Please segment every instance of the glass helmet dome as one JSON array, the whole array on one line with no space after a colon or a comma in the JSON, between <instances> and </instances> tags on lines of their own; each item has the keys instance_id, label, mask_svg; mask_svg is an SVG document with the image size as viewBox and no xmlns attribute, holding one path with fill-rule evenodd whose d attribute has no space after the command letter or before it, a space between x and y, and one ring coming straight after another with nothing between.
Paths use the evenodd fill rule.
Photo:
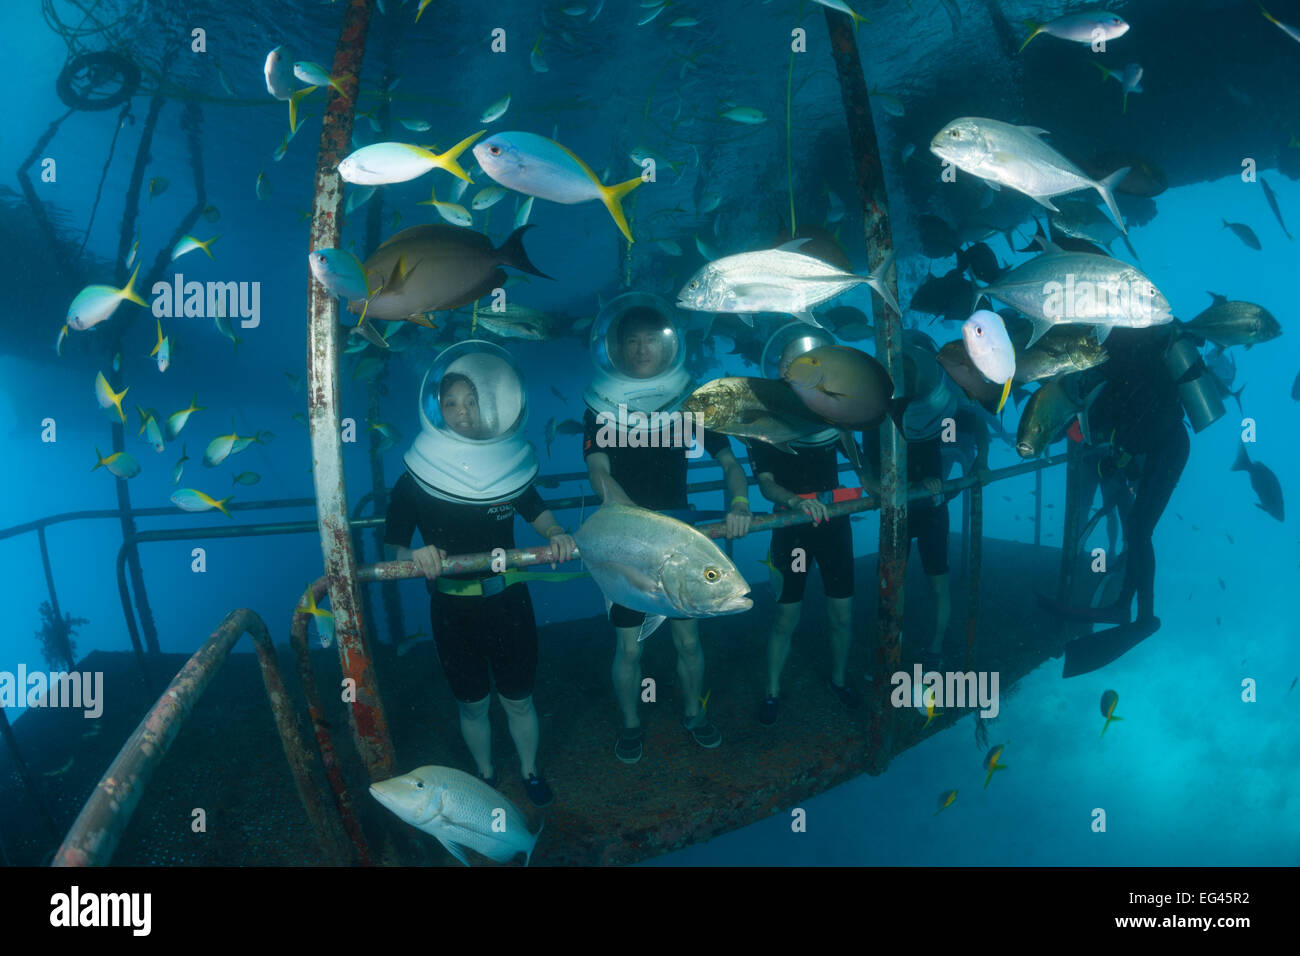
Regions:
<instances>
[{"instance_id":1,"label":"glass helmet dome","mask_svg":"<svg viewBox=\"0 0 1300 956\"><path fill-rule=\"evenodd\" d=\"M839 344L829 331L800 321L795 321L776 329L765 344L760 361L760 367L765 377L771 379L780 379L791 361L803 354L817 348ZM832 426L824 430L789 444L798 447L813 447L826 444L839 438L839 431Z\"/></svg>"},{"instance_id":2,"label":"glass helmet dome","mask_svg":"<svg viewBox=\"0 0 1300 956\"><path fill-rule=\"evenodd\" d=\"M465 340L442 351L424 377L419 398L420 432L403 458L408 471L428 493L447 501L490 503L511 498L536 477L538 466L535 450L522 434L528 413L522 373L511 355L497 344L479 340Z\"/></svg>"},{"instance_id":3,"label":"glass helmet dome","mask_svg":"<svg viewBox=\"0 0 1300 956\"><path fill-rule=\"evenodd\" d=\"M950 386L948 378L932 352L916 344L906 344L903 349L905 394L913 397L903 414L903 435L907 441L923 441L932 439L940 435L944 420L955 414L958 404L956 394Z\"/></svg>"},{"instance_id":4,"label":"glass helmet dome","mask_svg":"<svg viewBox=\"0 0 1300 956\"><path fill-rule=\"evenodd\" d=\"M650 412L670 409L680 403L690 391L691 377L684 367L685 350L675 311L664 299L649 293L625 293L606 303L592 324L590 343L596 373L584 396L586 403L594 411L616 412L620 404L632 411Z\"/></svg>"}]
</instances>

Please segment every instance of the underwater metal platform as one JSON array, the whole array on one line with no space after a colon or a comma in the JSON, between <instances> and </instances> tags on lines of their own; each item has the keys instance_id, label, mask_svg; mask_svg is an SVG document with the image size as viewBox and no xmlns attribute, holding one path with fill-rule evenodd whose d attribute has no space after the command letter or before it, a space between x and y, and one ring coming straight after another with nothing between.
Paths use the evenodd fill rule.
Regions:
<instances>
[{"instance_id":1,"label":"underwater metal platform","mask_svg":"<svg viewBox=\"0 0 1300 956\"><path fill-rule=\"evenodd\" d=\"M657 681L657 703L641 705L646 751L639 764L625 767L612 754L619 721L610 681L613 633L603 617L539 626L541 652L535 698L541 720L540 766L557 794L531 862L535 865L612 865L633 863L702 841L772 815L865 772L865 709L849 713L828 687L829 653L819 576L814 572L783 679L781 715L772 728L757 723L757 707L764 694L766 628L774 598L760 575L748 568L756 605L749 613L700 622L707 666L708 712L724 736L721 748L703 751L682 728L673 645L666 632L654 635L644 648L643 673ZM254 655L241 652L222 666L154 776L113 858L113 865L315 865L322 860L289 772ZM96 653L78 667L105 672L105 716L93 721L67 710L27 710L14 723L14 734L63 835L120 747L151 704L131 653ZM1059 549L985 538L975 669L999 671L1004 700L1022 676L1063 651L1065 638L1053 618L1037 608L1031 589L1054 593L1060 561ZM457 712L429 641L399 658L387 644L374 647L378 678L392 727L399 771L430 763L474 769L459 733ZM6 752L0 751L0 863L40 865L55 849ZM361 761L345 750L344 763L363 825L383 860L460 866L432 838L401 824L410 840L384 841L396 821L368 797ZM855 635L848 676L861 692L874 619L875 554L857 559ZM914 550L909 566L902 669L910 670L933 625L928 586ZM538 826L542 817L526 800L502 710L493 704L493 750L504 793ZM945 668L961 671L965 662L966 593L958 568L960 537L950 538L952 613ZM948 710L922 732L924 717L911 709L898 718L894 754L951 725L967 711ZM315 650L313 660L331 724L341 733L348 720L336 695L324 694L340 675L336 651ZM168 676L185 664L185 654L153 658L154 673ZM192 824L196 807L205 810L206 832L195 833ZM285 673L295 673L288 647L279 648Z\"/></svg>"}]
</instances>

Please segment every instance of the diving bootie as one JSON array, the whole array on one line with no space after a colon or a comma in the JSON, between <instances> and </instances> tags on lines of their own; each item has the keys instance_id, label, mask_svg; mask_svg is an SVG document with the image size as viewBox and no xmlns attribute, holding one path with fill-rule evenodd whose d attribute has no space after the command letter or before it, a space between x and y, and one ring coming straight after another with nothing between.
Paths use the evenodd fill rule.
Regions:
<instances>
[{"instance_id":1,"label":"diving bootie","mask_svg":"<svg viewBox=\"0 0 1300 956\"><path fill-rule=\"evenodd\" d=\"M1157 617L1147 619L1111 628L1074 640L1066 645L1062 677L1067 678L1093 672L1107 665L1117 659L1157 631L1162 623Z\"/></svg>"}]
</instances>

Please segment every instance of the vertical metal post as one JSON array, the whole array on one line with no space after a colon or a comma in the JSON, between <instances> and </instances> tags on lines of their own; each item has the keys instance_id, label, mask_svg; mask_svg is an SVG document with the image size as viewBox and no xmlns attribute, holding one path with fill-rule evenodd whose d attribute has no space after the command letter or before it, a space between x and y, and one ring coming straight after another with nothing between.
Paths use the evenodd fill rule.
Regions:
<instances>
[{"instance_id":1,"label":"vertical metal post","mask_svg":"<svg viewBox=\"0 0 1300 956\"><path fill-rule=\"evenodd\" d=\"M900 663L906 563L910 543L907 531L906 472L906 443L892 421L880 426L881 466L881 500L876 644L872 669L874 681L869 707L867 742L869 749L868 772L881 773L886 768L894 748L894 710L889 700L891 685L888 676ZM851 18L827 7L825 13L848 127L856 181L861 199L869 268L875 270L894 252L885 182L866 83ZM873 313L876 329L876 358L885 366L897 387L903 380L901 323L878 294L873 292ZM883 278L892 294L897 297L896 270Z\"/></svg>"},{"instance_id":2,"label":"vertical metal post","mask_svg":"<svg viewBox=\"0 0 1300 956\"><path fill-rule=\"evenodd\" d=\"M1038 548L1041 544L1041 530L1043 506L1042 502L1043 490L1043 479L1041 470L1035 472L1035 488L1034 495L1035 499L1034 518L1034 545Z\"/></svg>"},{"instance_id":3,"label":"vertical metal post","mask_svg":"<svg viewBox=\"0 0 1300 956\"><path fill-rule=\"evenodd\" d=\"M343 467L338 402L338 299L308 276L309 332L307 361L309 422L313 453L313 467L322 549L343 674L356 695L348 711L357 746L372 782L393 776L393 750L365 631L352 546ZM369 0L349 0L330 73L339 78L343 93L329 88L315 175L314 207L309 250L338 247L340 232L338 218L342 210L342 188L337 166L348 150L370 16Z\"/></svg>"},{"instance_id":4,"label":"vertical metal post","mask_svg":"<svg viewBox=\"0 0 1300 956\"><path fill-rule=\"evenodd\" d=\"M37 527L37 533L46 583L54 618L58 620L63 620L55 589L44 525Z\"/></svg>"}]
</instances>

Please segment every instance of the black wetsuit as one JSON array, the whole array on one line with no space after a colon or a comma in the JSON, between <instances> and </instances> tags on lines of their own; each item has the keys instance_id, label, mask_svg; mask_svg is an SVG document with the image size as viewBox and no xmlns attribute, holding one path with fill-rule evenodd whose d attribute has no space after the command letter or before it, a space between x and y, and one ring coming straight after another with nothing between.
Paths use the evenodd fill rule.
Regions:
<instances>
[{"instance_id":1,"label":"black wetsuit","mask_svg":"<svg viewBox=\"0 0 1300 956\"><path fill-rule=\"evenodd\" d=\"M593 453L605 453L609 460L610 474L636 506L657 511L683 510L688 508L687 483L687 449L680 447L628 447L623 440L612 447L603 446L598 439L601 429L594 412L588 409L584 417L583 454L584 460ZM610 619L615 627L638 627L645 621L644 613L614 603L610 610ZM731 449L727 436L714 432L702 431L701 442L704 450L715 458L721 451Z\"/></svg>"},{"instance_id":2,"label":"black wetsuit","mask_svg":"<svg viewBox=\"0 0 1300 956\"><path fill-rule=\"evenodd\" d=\"M801 602L805 592L809 562L815 559L821 573L825 593L828 598L850 598L854 592L854 571L852 534L849 516L841 515L815 525L811 523L775 529L772 533L769 558L780 574L782 587L777 603L788 604ZM818 493L839 488L837 445L832 443L817 447L799 448L795 454L785 453L760 440L748 444L752 474L770 473L777 484L794 494ZM794 549L802 549L803 560L795 563ZM776 506L778 511L788 510L779 502Z\"/></svg>"},{"instance_id":3,"label":"black wetsuit","mask_svg":"<svg viewBox=\"0 0 1300 956\"><path fill-rule=\"evenodd\" d=\"M497 693L510 700L521 700L532 694L538 658L535 616L526 583L519 582L494 595L462 596L439 592L434 581L429 581L432 632L446 677L457 700L468 703L485 699L495 682ZM490 505L462 504L443 501L425 492L408 472L399 478L391 492L384 531L385 544L408 548L417 529L425 546L435 545L451 555L515 548L514 519L517 513L531 524L547 507L532 484L511 500ZM495 576L490 570L476 573L444 576L451 580L484 580Z\"/></svg>"},{"instance_id":4,"label":"black wetsuit","mask_svg":"<svg viewBox=\"0 0 1300 956\"><path fill-rule=\"evenodd\" d=\"M949 573L948 550L950 523L947 499L938 505L928 498L910 501L908 505L908 521L909 537L916 539L924 571L930 577ZM943 479L943 468L940 437L924 441L907 442L907 475L909 489L929 478ZM881 474L879 429L863 433L863 452L877 475Z\"/></svg>"},{"instance_id":5,"label":"black wetsuit","mask_svg":"<svg viewBox=\"0 0 1300 956\"><path fill-rule=\"evenodd\" d=\"M1090 389L1103 379L1107 384L1088 413L1092 441L1113 444L1117 455L1145 456L1132 504L1123 522L1126 555L1125 586L1119 603L1126 608L1136 592L1138 600L1138 622L1154 618L1155 555L1152 540L1154 529L1165 509L1188 460L1190 445L1176 385L1165 368L1163 356L1173 336L1171 326L1159 326L1148 329L1114 329L1104 343L1111 358L1091 372L1083 387Z\"/></svg>"}]
</instances>

